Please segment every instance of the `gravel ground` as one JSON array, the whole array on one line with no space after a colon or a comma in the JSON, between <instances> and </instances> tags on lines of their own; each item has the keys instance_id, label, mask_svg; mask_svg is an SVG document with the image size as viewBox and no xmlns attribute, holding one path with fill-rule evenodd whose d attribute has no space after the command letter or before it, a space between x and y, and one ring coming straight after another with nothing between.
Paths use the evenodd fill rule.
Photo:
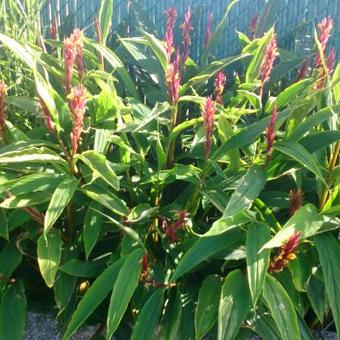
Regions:
<instances>
[{"instance_id":1,"label":"gravel ground","mask_svg":"<svg viewBox=\"0 0 340 340\"><path fill-rule=\"evenodd\" d=\"M26 328L23 340L59 340L62 338L60 332L59 332L57 323L53 314L47 313L42 313L28 312L26 322ZM94 326L85 326L78 331L72 338L72 340L88 340L94 334L98 327Z\"/></svg>"},{"instance_id":2,"label":"gravel ground","mask_svg":"<svg viewBox=\"0 0 340 340\"><path fill-rule=\"evenodd\" d=\"M61 336L58 329L58 326L53 314L47 313L43 313L27 312L26 328L23 340L60 340ZM78 331L72 338L72 340L89 340L98 328L97 326L85 326ZM332 332L325 332L322 337L316 334L313 336L315 340L337 340L336 334ZM257 340L260 338L254 337L249 340Z\"/></svg>"}]
</instances>

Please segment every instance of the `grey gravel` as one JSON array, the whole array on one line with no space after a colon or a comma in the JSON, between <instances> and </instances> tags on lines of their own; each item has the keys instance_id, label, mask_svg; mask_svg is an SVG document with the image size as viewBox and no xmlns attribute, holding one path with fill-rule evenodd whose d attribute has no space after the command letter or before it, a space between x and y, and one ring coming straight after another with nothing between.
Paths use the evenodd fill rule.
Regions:
<instances>
[{"instance_id":1,"label":"grey gravel","mask_svg":"<svg viewBox=\"0 0 340 340\"><path fill-rule=\"evenodd\" d=\"M26 320L26 328L23 340L59 340L63 338L59 331L57 322L54 315L51 313L44 313L28 312ZM85 340L90 339L95 332L98 328L98 326L85 326L78 331L72 338L72 340Z\"/></svg>"}]
</instances>

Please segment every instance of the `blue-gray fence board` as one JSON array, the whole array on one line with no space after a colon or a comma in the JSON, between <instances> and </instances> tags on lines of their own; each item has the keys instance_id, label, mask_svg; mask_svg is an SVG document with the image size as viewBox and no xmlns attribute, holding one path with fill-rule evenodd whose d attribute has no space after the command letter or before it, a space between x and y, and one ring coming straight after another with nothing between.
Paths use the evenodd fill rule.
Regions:
<instances>
[{"instance_id":1,"label":"blue-gray fence board","mask_svg":"<svg viewBox=\"0 0 340 340\"><path fill-rule=\"evenodd\" d=\"M335 26L331 43L335 46L338 56L340 56L340 23L340 4L340 0L282 0L281 8L275 22L276 30L279 36L280 45L301 54L308 53L313 45L313 32L315 24L329 14L334 18ZM193 43L191 47L191 55L197 58L203 45L207 14L211 11L213 15L213 27L216 27L224 12L229 0L137 0L138 5L143 8L157 29L155 33L159 37L163 35L165 20L164 12L168 6L175 6L178 12L178 22L182 21L186 9L191 5L195 22L193 37ZM267 0L240 0L231 11L224 29L222 38L216 48L216 54L221 57L236 53L240 47L236 31L247 33L250 20L264 9ZM49 28L51 20L56 16L62 24L68 15L74 15L74 22L77 27L85 28L88 35L94 34L93 18L98 12L101 0L49 0L42 12L42 22L45 29ZM114 5L114 12L112 20L112 31L123 21L128 18L130 0L115 0Z\"/></svg>"}]
</instances>

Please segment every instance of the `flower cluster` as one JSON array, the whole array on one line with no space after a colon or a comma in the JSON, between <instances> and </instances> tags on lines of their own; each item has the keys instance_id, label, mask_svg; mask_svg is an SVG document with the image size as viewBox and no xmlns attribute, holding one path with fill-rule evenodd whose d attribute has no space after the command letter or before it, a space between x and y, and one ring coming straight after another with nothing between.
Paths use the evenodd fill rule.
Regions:
<instances>
[{"instance_id":1,"label":"flower cluster","mask_svg":"<svg viewBox=\"0 0 340 340\"><path fill-rule=\"evenodd\" d=\"M300 189L296 190L290 190L289 196L290 198L290 214L291 216L295 214L295 212L301 208L303 201L303 191Z\"/></svg>"},{"instance_id":2,"label":"flower cluster","mask_svg":"<svg viewBox=\"0 0 340 340\"><path fill-rule=\"evenodd\" d=\"M277 45L276 35L274 33L267 44L265 55L260 69L260 78L262 82L261 97L262 95L263 87L265 83L269 81L273 66L275 61L278 54Z\"/></svg>"},{"instance_id":3,"label":"flower cluster","mask_svg":"<svg viewBox=\"0 0 340 340\"><path fill-rule=\"evenodd\" d=\"M84 117L86 109L86 93L84 88L82 85L78 85L78 86L71 89L71 92L68 97L69 101L69 105L72 118L72 124L73 122L71 135L72 153L73 155L77 153L78 145L81 134L83 130L83 125Z\"/></svg>"},{"instance_id":4,"label":"flower cluster","mask_svg":"<svg viewBox=\"0 0 340 340\"><path fill-rule=\"evenodd\" d=\"M226 82L226 76L224 72L222 71L221 71L217 73L215 79L215 88L214 93L216 100L216 102L222 105L223 105L223 100L222 96Z\"/></svg>"},{"instance_id":5,"label":"flower cluster","mask_svg":"<svg viewBox=\"0 0 340 340\"><path fill-rule=\"evenodd\" d=\"M75 29L69 38L65 39L64 42L63 55L64 53L64 62L66 78L65 81L65 87L66 93L70 93L71 89L71 85L73 73L73 67L75 63L77 67L79 81L81 81L84 72L83 53L83 33L79 29Z\"/></svg>"},{"instance_id":6,"label":"flower cluster","mask_svg":"<svg viewBox=\"0 0 340 340\"><path fill-rule=\"evenodd\" d=\"M277 119L278 114L277 111L277 104L275 100L274 105L274 107L272 113L266 132L266 162L270 161L269 160L271 151L274 143L275 135L275 127Z\"/></svg>"},{"instance_id":7,"label":"flower cluster","mask_svg":"<svg viewBox=\"0 0 340 340\"><path fill-rule=\"evenodd\" d=\"M184 227L186 223L186 212L184 211L179 211L177 220L176 220L170 224L169 223L166 219L163 219L162 226L163 230L167 237L170 242L172 243L177 241L177 231L184 228Z\"/></svg>"},{"instance_id":8,"label":"flower cluster","mask_svg":"<svg viewBox=\"0 0 340 340\"><path fill-rule=\"evenodd\" d=\"M165 37L164 38L167 58L166 81L169 95L171 103L174 105L176 104L179 98L180 80L180 57L179 50L175 51L174 45L174 26L176 21L177 13L175 8L169 7L166 12L167 17L166 30ZM174 51L175 55L173 57Z\"/></svg>"},{"instance_id":9,"label":"flower cluster","mask_svg":"<svg viewBox=\"0 0 340 340\"><path fill-rule=\"evenodd\" d=\"M6 117L6 106L5 102L6 92L6 87L4 81L0 81L0 134L2 138L4 137L4 133Z\"/></svg>"},{"instance_id":10,"label":"flower cluster","mask_svg":"<svg viewBox=\"0 0 340 340\"><path fill-rule=\"evenodd\" d=\"M288 265L289 261L296 259L296 256L295 251L299 243L301 235L300 232L297 232L289 238L288 241L283 244L278 251L277 255L276 255L270 260L268 271L271 273L279 272L281 271Z\"/></svg>"},{"instance_id":11,"label":"flower cluster","mask_svg":"<svg viewBox=\"0 0 340 340\"><path fill-rule=\"evenodd\" d=\"M164 283L159 282L152 278L150 278L150 274L151 270L149 260L148 254L146 253L145 253L142 258L140 262L142 266L142 268L140 278L144 285L149 285L156 288L162 288L165 286Z\"/></svg>"},{"instance_id":12,"label":"flower cluster","mask_svg":"<svg viewBox=\"0 0 340 340\"><path fill-rule=\"evenodd\" d=\"M203 113L205 132L206 139L205 144L205 160L208 160L211 150L213 133L214 123L214 118L216 111L216 106L214 101L213 101L211 96L209 96L208 98L207 96L205 103L203 107Z\"/></svg>"},{"instance_id":13,"label":"flower cluster","mask_svg":"<svg viewBox=\"0 0 340 340\"><path fill-rule=\"evenodd\" d=\"M301 65L297 73L296 82L297 82L303 79L305 76L308 70L308 61L306 58Z\"/></svg>"},{"instance_id":14,"label":"flower cluster","mask_svg":"<svg viewBox=\"0 0 340 340\"><path fill-rule=\"evenodd\" d=\"M326 76L330 76L333 72L336 57L335 56L335 50L333 47L330 52L326 58L326 64L327 69L326 71L321 59L321 52L318 50L315 61L315 67L317 70L317 80L315 84L314 89L318 90L324 87ZM331 32L333 28L333 19L329 16L321 21L318 25L319 33L318 38L320 42L323 55L325 55L328 41L331 35Z\"/></svg>"},{"instance_id":15,"label":"flower cluster","mask_svg":"<svg viewBox=\"0 0 340 340\"><path fill-rule=\"evenodd\" d=\"M189 49L191 44L191 40L190 33L193 29L191 25L191 20L192 14L190 6L189 6L184 16L184 20L181 26L181 28L183 36L183 50L182 59L183 65L187 59L189 55Z\"/></svg>"}]
</instances>

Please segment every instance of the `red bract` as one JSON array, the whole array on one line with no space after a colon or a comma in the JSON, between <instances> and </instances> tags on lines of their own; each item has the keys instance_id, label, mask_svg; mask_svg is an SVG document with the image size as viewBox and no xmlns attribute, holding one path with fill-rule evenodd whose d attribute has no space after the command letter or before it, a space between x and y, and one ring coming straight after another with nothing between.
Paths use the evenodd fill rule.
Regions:
<instances>
[{"instance_id":1,"label":"red bract","mask_svg":"<svg viewBox=\"0 0 340 340\"><path fill-rule=\"evenodd\" d=\"M269 81L272 70L277 54L277 43L275 34L273 34L269 41L267 45L265 56L261 66L260 73L260 78L262 82L262 86L267 82Z\"/></svg>"},{"instance_id":2,"label":"red bract","mask_svg":"<svg viewBox=\"0 0 340 340\"><path fill-rule=\"evenodd\" d=\"M289 196L290 198L290 215L292 216L295 212L301 208L303 201L303 194L302 190L298 189L299 190L290 190Z\"/></svg>"},{"instance_id":3,"label":"red bract","mask_svg":"<svg viewBox=\"0 0 340 340\"><path fill-rule=\"evenodd\" d=\"M214 92L217 103L223 105L223 100L222 96L226 82L226 76L224 72L222 71L221 71L217 73L215 79L215 90Z\"/></svg>"},{"instance_id":4,"label":"red bract","mask_svg":"<svg viewBox=\"0 0 340 340\"><path fill-rule=\"evenodd\" d=\"M333 46L327 58L326 62L329 75L331 75L333 73L335 64L336 56L334 47Z\"/></svg>"},{"instance_id":5,"label":"red bract","mask_svg":"<svg viewBox=\"0 0 340 340\"><path fill-rule=\"evenodd\" d=\"M81 84L76 87L72 88L69 97L68 95L69 100L69 104L72 120L72 130L71 134L72 150L73 156L77 152L79 140L83 129L83 125L84 117L86 109L86 93L84 88Z\"/></svg>"},{"instance_id":6,"label":"red bract","mask_svg":"<svg viewBox=\"0 0 340 340\"><path fill-rule=\"evenodd\" d=\"M210 12L207 19L207 22L205 34L205 47L207 47L211 38L212 34L212 26L213 16L212 12Z\"/></svg>"},{"instance_id":7,"label":"red bract","mask_svg":"<svg viewBox=\"0 0 340 340\"><path fill-rule=\"evenodd\" d=\"M6 87L4 81L1 80L0 83L0 134L3 138L4 137L4 133L6 117L6 106L5 102L6 92Z\"/></svg>"},{"instance_id":8,"label":"red bract","mask_svg":"<svg viewBox=\"0 0 340 340\"><path fill-rule=\"evenodd\" d=\"M176 9L173 7L169 7L166 11L167 20L166 25L166 30L164 39L165 41L166 52L168 61L169 64L171 61L171 57L174 50L174 26L176 21L177 13Z\"/></svg>"},{"instance_id":9,"label":"red bract","mask_svg":"<svg viewBox=\"0 0 340 340\"><path fill-rule=\"evenodd\" d=\"M331 32L333 28L333 20L331 16L329 16L325 18L318 24L319 34L318 38L320 42L322 49L323 53L325 53L325 52L329 38L330 38ZM321 66L321 58L320 53L318 50L316 57L315 64L315 68L317 68Z\"/></svg>"},{"instance_id":10,"label":"red bract","mask_svg":"<svg viewBox=\"0 0 340 340\"><path fill-rule=\"evenodd\" d=\"M50 30L50 39L55 40L57 39L57 32L58 30L57 19L55 16L51 23Z\"/></svg>"},{"instance_id":11,"label":"red bract","mask_svg":"<svg viewBox=\"0 0 340 340\"><path fill-rule=\"evenodd\" d=\"M266 162L268 162L270 157L271 150L274 143L275 135L275 127L277 119L277 105L275 100L274 105L274 107L272 113L271 118L268 125L266 132L266 143L267 141L266 148Z\"/></svg>"},{"instance_id":12,"label":"red bract","mask_svg":"<svg viewBox=\"0 0 340 340\"><path fill-rule=\"evenodd\" d=\"M191 25L191 20L192 14L190 6L189 6L184 16L184 20L181 26L181 28L183 36L183 51L182 60L184 64L189 55L189 49L191 44L191 40L190 33L193 29Z\"/></svg>"},{"instance_id":13,"label":"red bract","mask_svg":"<svg viewBox=\"0 0 340 340\"><path fill-rule=\"evenodd\" d=\"M76 55L74 48L73 42L68 38L64 40L64 46L63 51L64 57L65 77L65 89L66 93L69 93L71 89L71 85L73 72L73 66L75 61Z\"/></svg>"},{"instance_id":14,"label":"red bract","mask_svg":"<svg viewBox=\"0 0 340 340\"><path fill-rule=\"evenodd\" d=\"M184 211L180 211L177 213L179 218L170 224L169 223L166 219L163 219L162 224L162 228L168 239L171 243L176 242L177 240L177 231L181 229L185 226L186 222L186 212Z\"/></svg>"},{"instance_id":15,"label":"red bract","mask_svg":"<svg viewBox=\"0 0 340 340\"><path fill-rule=\"evenodd\" d=\"M303 79L305 76L307 72L308 68L308 61L306 58L303 63L301 65L297 73L296 82L297 82Z\"/></svg>"},{"instance_id":16,"label":"red bract","mask_svg":"<svg viewBox=\"0 0 340 340\"><path fill-rule=\"evenodd\" d=\"M314 86L314 89L319 90L323 88L325 83L326 77L326 72L324 67L321 63L317 70L318 74L317 80ZM330 77L334 70L335 60L336 59L334 46L330 52L326 60L327 71L328 77L329 75Z\"/></svg>"},{"instance_id":17,"label":"red bract","mask_svg":"<svg viewBox=\"0 0 340 340\"><path fill-rule=\"evenodd\" d=\"M256 15L252 17L249 23L249 27L248 27L250 35L250 38L253 39L254 39L256 30L257 28L258 19L259 17L257 13Z\"/></svg>"},{"instance_id":18,"label":"red bract","mask_svg":"<svg viewBox=\"0 0 340 340\"><path fill-rule=\"evenodd\" d=\"M295 232L288 240L279 250L276 256L273 257L270 262L269 265L268 271L271 273L279 272L281 271L288 265L289 261L296 259L296 256L295 251L298 245L299 245L300 237L301 236L300 232Z\"/></svg>"},{"instance_id":19,"label":"red bract","mask_svg":"<svg viewBox=\"0 0 340 340\"><path fill-rule=\"evenodd\" d=\"M211 95L207 97L205 103L203 107L203 113L205 132L206 137L205 146L205 160L208 160L211 151L214 122L214 117L216 112L216 108L214 100L213 102Z\"/></svg>"},{"instance_id":20,"label":"red bract","mask_svg":"<svg viewBox=\"0 0 340 340\"><path fill-rule=\"evenodd\" d=\"M168 88L169 95L171 103L174 105L176 104L179 98L180 80L181 82L180 75L180 55L178 49L174 58L173 62L167 65L166 76L166 80Z\"/></svg>"},{"instance_id":21,"label":"red bract","mask_svg":"<svg viewBox=\"0 0 340 340\"><path fill-rule=\"evenodd\" d=\"M73 33L71 35L71 39L74 45L75 53L76 54L75 61L78 71L78 75L80 82L81 80L84 72L83 53L83 32L78 29L74 29Z\"/></svg>"}]
</instances>

